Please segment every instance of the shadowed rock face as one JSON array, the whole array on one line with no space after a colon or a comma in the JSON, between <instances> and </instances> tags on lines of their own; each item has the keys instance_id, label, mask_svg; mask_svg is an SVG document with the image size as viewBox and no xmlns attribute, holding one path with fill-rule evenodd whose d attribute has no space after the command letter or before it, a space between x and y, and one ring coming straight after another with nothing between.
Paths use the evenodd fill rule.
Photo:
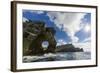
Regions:
<instances>
[{"instance_id":1,"label":"shadowed rock face","mask_svg":"<svg viewBox=\"0 0 100 73\"><path fill-rule=\"evenodd\" d=\"M52 53L55 52L56 46L56 41L54 37L54 36L56 32L53 27L45 27L45 23L41 22L31 22L29 23L30 22L26 23L27 26L25 30L24 28L24 31L26 35L23 34L23 36L28 37L26 36L33 35L31 36L35 39L31 39L32 41L29 46L28 50L29 50L27 54L28 55L43 55L41 54L52 52ZM48 41L49 45L48 45L47 49L44 50L44 48L42 46L43 41Z\"/></svg>"},{"instance_id":2,"label":"shadowed rock face","mask_svg":"<svg viewBox=\"0 0 100 73\"><path fill-rule=\"evenodd\" d=\"M66 45L57 46L55 51L58 52L83 52L83 48L77 48L73 46L75 45L69 44L64 44Z\"/></svg>"},{"instance_id":3,"label":"shadowed rock face","mask_svg":"<svg viewBox=\"0 0 100 73\"><path fill-rule=\"evenodd\" d=\"M50 52L55 52L56 46L56 42L54 38L51 34L51 32L45 32L47 33L42 33L37 36L36 39L33 40L29 47L29 49L32 49L31 53L35 55L38 54L36 55L41 54L39 55ZM45 51L44 48L42 46L42 42L44 41L48 41L49 43L49 45L47 49Z\"/></svg>"}]
</instances>

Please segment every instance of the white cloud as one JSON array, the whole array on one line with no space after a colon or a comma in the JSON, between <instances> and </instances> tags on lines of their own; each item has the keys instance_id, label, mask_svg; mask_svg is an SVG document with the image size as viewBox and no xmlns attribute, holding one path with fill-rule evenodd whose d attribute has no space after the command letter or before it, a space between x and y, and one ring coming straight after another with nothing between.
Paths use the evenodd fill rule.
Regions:
<instances>
[{"instance_id":1,"label":"white cloud","mask_svg":"<svg viewBox=\"0 0 100 73\"><path fill-rule=\"evenodd\" d=\"M62 23L64 27L63 31L64 31L69 35L67 36L71 37L72 42L78 42L79 39L77 39L79 38L75 36L75 33L82 29L84 24L82 24L82 20L86 14L87 13L74 13L70 12L66 13L58 12L48 12L47 15L49 16L50 20L54 22L55 23L57 27L61 29L62 27Z\"/></svg>"},{"instance_id":2,"label":"white cloud","mask_svg":"<svg viewBox=\"0 0 100 73\"><path fill-rule=\"evenodd\" d=\"M59 39L57 42L57 46L63 45L68 43L62 39Z\"/></svg>"},{"instance_id":3,"label":"white cloud","mask_svg":"<svg viewBox=\"0 0 100 73\"><path fill-rule=\"evenodd\" d=\"M28 21L28 19L24 17L22 19L23 23L24 22Z\"/></svg>"},{"instance_id":4,"label":"white cloud","mask_svg":"<svg viewBox=\"0 0 100 73\"><path fill-rule=\"evenodd\" d=\"M71 36L72 43L77 42L78 42L79 38L75 36Z\"/></svg>"},{"instance_id":5,"label":"white cloud","mask_svg":"<svg viewBox=\"0 0 100 73\"><path fill-rule=\"evenodd\" d=\"M43 14L45 12L43 11L30 11L30 12L39 14Z\"/></svg>"},{"instance_id":6,"label":"white cloud","mask_svg":"<svg viewBox=\"0 0 100 73\"><path fill-rule=\"evenodd\" d=\"M85 42L83 43L74 43L72 44L76 47L83 48L85 52L86 51L90 51L91 49L91 43L89 42Z\"/></svg>"},{"instance_id":7,"label":"white cloud","mask_svg":"<svg viewBox=\"0 0 100 73\"><path fill-rule=\"evenodd\" d=\"M91 42L91 38L89 37L85 39L81 42Z\"/></svg>"}]
</instances>

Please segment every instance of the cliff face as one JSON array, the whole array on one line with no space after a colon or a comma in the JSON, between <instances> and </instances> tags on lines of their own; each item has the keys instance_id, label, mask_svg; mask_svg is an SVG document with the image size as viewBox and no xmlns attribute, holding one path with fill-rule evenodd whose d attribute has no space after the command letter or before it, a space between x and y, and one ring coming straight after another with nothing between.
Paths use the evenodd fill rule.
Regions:
<instances>
[{"instance_id":1,"label":"cliff face","mask_svg":"<svg viewBox=\"0 0 100 73\"><path fill-rule=\"evenodd\" d=\"M58 52L83 52L83 48L76 48L71 44L67 44L65 45L57 46L55 51Z\"/></svg>"},{"instance_id":2,"label":"cliff face","mask_svg":"<svg viewBox=\"0 0 100 73\"><path fill-rule=\"evenodd\" d=\"M24 50L24 53L25 51L24 55L41 55L45 53L50 53L48 52L54 53L56 48L56 41L54 37L54 36L56 32L54 28L52 27L46 27L44 22L40 21L31 21L23 23L23 40L24 48L23 46ZM44 41L48 41L49 45L44 51L44 48L42 46L42 44ZM28 42L25 42L25 40L29 40L31 42L26 43ZM28 45L28 46L25 45L29 44ZM27 47L27 52L26 50Z\"/></svg>"}]
</instances>

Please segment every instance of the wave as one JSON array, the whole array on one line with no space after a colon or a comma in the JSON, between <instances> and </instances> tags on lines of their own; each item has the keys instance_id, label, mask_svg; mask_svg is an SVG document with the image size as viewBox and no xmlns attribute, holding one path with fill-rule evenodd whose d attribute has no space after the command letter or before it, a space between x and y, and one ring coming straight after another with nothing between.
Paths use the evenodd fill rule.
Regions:
<instances>
[{"instance_id":1,"label":"wave","mask_svg":"<svg viewBox=\"0 0 100 73\"><path fill-rule=\"evenodd\" d=\"M49 53L39 56L23 56L23 62L27 63L32 62L38 62L51 61L59 61L72 60L86 60L91 58L91 53L89 52L61 52L59 53Z\"/></svg>"}]
</instances>

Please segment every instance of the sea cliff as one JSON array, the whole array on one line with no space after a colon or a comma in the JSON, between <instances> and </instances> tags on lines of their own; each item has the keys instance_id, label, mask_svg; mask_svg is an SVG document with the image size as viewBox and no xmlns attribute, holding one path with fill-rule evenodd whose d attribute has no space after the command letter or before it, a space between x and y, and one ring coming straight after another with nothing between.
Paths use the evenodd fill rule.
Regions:
<instances>
[{"instance_id":1,"label":"sea cliff","mask_svg":"<svg viewBox=\"0 0 100 73\"><path fill-rule=\"evenodd\" d=\"M75 45L69 44L64 44L66 45L57 46L55 51L58 52L83 52L83 48L77 48L73 46Z\"/></svg>"}]
</instances>

